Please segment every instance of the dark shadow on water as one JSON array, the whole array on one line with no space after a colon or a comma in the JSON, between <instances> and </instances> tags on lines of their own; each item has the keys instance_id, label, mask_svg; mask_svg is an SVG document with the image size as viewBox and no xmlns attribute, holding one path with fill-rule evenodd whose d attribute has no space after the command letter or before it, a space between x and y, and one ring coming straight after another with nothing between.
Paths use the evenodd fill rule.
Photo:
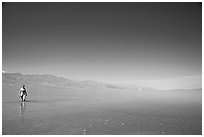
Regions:
<instances>
[{"instance_id":1,"label":"dark shadow on water","mask_svg":"<svg viewBox=\"0 0 204 137\"><path fill-rule=\"evenodd\" d=\"M45 103L50 101L37 100L27 100L24 102L33 103Z\"/></svg>"},{"instance_id":2,"label":"dark shadow on water","mask_svg":"<svg viewBox=\"0 0 204 137\"><path fill-rule=\"evenodd\" d=\"M50 100L26 100L26 102L40 103L44 103L55 102L67 102L72 100L70 99L52 99Z\"/></svg>"}]
</instances>

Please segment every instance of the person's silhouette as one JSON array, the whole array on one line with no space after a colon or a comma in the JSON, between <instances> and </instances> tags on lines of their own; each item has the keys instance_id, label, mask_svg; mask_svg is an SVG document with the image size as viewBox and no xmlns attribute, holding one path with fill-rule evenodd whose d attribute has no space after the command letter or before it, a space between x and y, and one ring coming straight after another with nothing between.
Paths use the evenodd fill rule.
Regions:
<instances>
[{"instance_id":1,"label":"person's silhouette","mask_svg":"<svg viewBox=\"0 0 204 137\"><path fill-rule=\"evenodd\" d=\"M24 84L23 86L20 90L19 94L22 101L22 102L26 100L27 92Z\"/></svg>"}]
</instances>

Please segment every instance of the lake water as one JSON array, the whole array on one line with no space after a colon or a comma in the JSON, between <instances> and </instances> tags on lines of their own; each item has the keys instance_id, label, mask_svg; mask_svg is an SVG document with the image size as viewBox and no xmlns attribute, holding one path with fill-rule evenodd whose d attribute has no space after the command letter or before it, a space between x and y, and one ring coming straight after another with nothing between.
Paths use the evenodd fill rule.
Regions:
<instances>
[{"instance_id":1,"label":"lake water","mask_svg":"<svg viewBox=\"0 0 204 137\"><path fill-rule=\"evenodd\" d=\"M144 91L109 89L70 89L37 87L27 87L28 91L28 97L26 102L21 102L18 96L19 87L3 86L2 97L2 135L9 135L15 134L20 135L41 135L45 134L52 135L79 135L83 134L98 135L110 135L153 134L202 134L202 97L201 90L177 91Z\"/></svg>"}]
</instances>

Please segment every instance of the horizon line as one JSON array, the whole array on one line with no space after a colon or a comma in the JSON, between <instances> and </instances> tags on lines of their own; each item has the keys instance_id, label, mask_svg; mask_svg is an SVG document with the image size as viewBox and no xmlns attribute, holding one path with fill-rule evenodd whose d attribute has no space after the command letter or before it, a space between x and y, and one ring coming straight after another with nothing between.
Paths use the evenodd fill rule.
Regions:
<instances>
[{"instance_id":1,"label":"horizon line","mask_svg":"<svg viewBox=\"0 0 204 137\"><path fill-rule=\"evenodd\" d=\"M3 74L15 74L30 75L49 75L57 77L59 77L71 80L82 81L91 81L100 83L109 84L127 85L128 87L128 85L131 86L139 86L147 88L149 88L157 90L189 90L202 89L202 86L197 88L186 88L188 89L182 88L170 88L168 89L156 88L149 86L142 85L137 83L129 83L113 82L109 82L97 80L90 79L86 79L82 80L82 79L69 78L65 76L61 76L53 74L49 74L35 73L28 73L16 72L12 72L2 71ZM163 79L147 80L137 80L137 82L145 82L147 83L157 81L161 81L176 80L176 78L174 79ZM190 75L191 77L194 76L194 77L196 76L200 76L200 75ZM188 76L182 76L185 77L190 77ZM202 79L202 75L201 75L201 79ZM177 78L181 78L183 77L179 77Z\"/></svg>"}]
</instances>

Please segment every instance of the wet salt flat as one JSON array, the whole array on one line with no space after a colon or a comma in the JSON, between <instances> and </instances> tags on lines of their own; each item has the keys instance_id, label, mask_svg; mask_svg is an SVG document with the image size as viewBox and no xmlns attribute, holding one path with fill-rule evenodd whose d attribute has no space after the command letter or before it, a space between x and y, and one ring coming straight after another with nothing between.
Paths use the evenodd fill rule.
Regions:
<instances>
[{"instance_id":1,"label":"wet salt flat","mask_svg":"<svg viewBox=\"0 0 204 137\"><path fill-rule=\"evenodd\" d=\"M40 135L46 134L69 135L84 135L82 134L91 135L110 135L153 134L202 134L202 105L201 90L175 91L155 91L151 90L145 91L111 89L107 90L101 89L69 89L34 87L28 87L28 97L26 102L21 103L18 97L18 91L17 87L9 87L3 86L2 101L2 135L20 134L31 135L31 134Z\"/></svg>"}]
</instances>

